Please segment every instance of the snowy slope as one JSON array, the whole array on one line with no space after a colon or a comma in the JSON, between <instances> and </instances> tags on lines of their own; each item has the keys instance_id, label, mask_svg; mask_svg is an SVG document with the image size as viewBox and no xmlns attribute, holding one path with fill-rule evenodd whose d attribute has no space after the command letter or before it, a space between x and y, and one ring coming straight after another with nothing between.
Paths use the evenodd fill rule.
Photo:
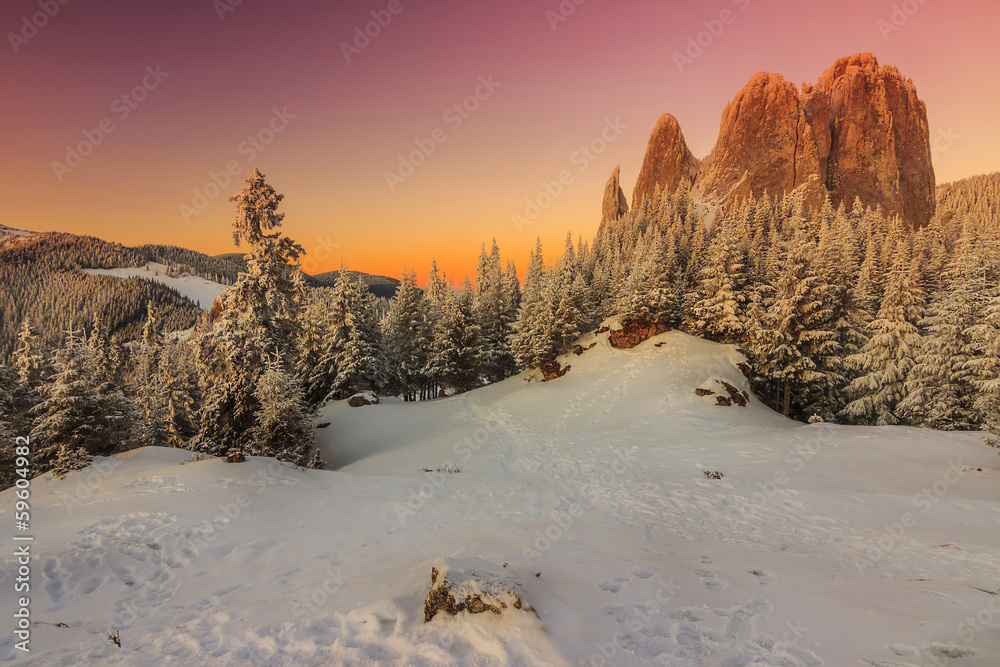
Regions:
<instances>
[{"instance_id":1,"label":"snowy slope","mask_svg":"<svg viewBox=\"0 0 1000 667\"><path fill-rule=\"evenodd\" d=\"M166 275L166 265L151 262L143 267L107 269L83 269L84 273L92 275L107 275L125 278L132 277L139 277L149 279L177 290L182 296L199 305L203 309L209 309L216 297L226 290L226 286L206 279L199 276L185 275L181 277L173 277Z\"/></svg>"},{"instance_id":2,"label":"snowy slope","mask_svg":"<svg viewBox=\"0 0 1000 667\"><path fill-rule=\"evenodd\" d=\"M752 400L746 408L718 406L693 391L710 376L744 387L733 348L669 332L628 351L613 350L602 335L593 350L563 360L573 367L565 377L543 384L524 375L466 394L413 405L390 399L377 406L349 408L344 401L325 408L319 444L338 472L297 470L259 458L237 466L212 460L180 464L186 452L151 447L115 457L59 482L42 478L31 483L35 546L32 610L36 621L70 626L36 625L32 645L35 664L402 665L667 665L996 666L1000 656L1000 459L973 434L948 434L904 428L855 428L791 423ZM422 602L430 585L430 566L440 557L484 560L520 579L536 613L442 617L423 623ZM0 660L24 661L6 636L0 640ZM103 639L109 627L121 628L121 649ZM2 608L12 609L12 586L0 583ZM448 464L463 469L455 474L421 472ZM11 490L0 494L1 511L12 512ZM11 544L10 521L0 524L0 542ZM724 479L708 480L701 470L721 470Z\"/></svg>"}]
</instances>

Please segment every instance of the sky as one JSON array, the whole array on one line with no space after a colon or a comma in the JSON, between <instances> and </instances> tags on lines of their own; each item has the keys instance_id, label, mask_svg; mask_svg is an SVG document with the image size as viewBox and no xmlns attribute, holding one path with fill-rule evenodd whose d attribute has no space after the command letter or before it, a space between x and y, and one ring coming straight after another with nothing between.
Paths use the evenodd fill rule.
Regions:
<instances>
[{"instance_id":1,"label":"sky","mask_svg":"<svg viewBox=\"0 0 1000 667\"><path fill-rule=\"evenodd\" d=\"M306 249L303 267L310 274L336 269L342 258L351 269L396 277L412 267L424 281L432 258L457 283L474 272L481 244L494 239L522 273L536 238L541 239L547 260L555 261L567 233L590 240L598 228L604 185L617 164L629 200L651 130L661 112L676 115L693 154L704 158L715 143L723 107L757 71L777 72L798 85L815 81L837 58L868 50L912 79L927 106L938 184L1000 169L1000 42L995 35L1000 9L990 0L846 0L836 3L799 0L720 0L689 2L584 0L490 1L384 0L329 2L314 0L178 0L165 4L115 0L6 0L0 7L0 120L5 131L0 134L0 224L23 229L88 234L128 245L151 243L178 245L213 254L235 251L230 232L235 209L227 200L255 166L284 197L284 231Z\"/></svg>"}]
</instances>

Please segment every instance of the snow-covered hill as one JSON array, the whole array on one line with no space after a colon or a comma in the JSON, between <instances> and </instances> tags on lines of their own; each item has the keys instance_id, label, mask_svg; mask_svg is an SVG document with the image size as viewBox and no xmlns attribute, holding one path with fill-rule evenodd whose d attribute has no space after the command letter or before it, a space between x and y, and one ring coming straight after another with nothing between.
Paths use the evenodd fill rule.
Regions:
<instances>
[{"instance_id":1,"label":"snow-covered hill","mask_svg":"<svg viewBox=\"0 0 1000 667\"><path fill-rule=\"evenodd\" d=\"M17 229L1 224L0 225L0 240L2 240L9 236L24 237L33 235L35 232Z\"/></svg>"},{"instance_id":2,"label":"snow-covered hill","mask_svg":"<svg viewBox=\"0 0 1000 667\"><path fill-rule=\"evenodd\" d=\"M791 423L761 405L724 407L694 390L713 376L745 389L735 350L672 331L628 351L611 349L604 334L581 341L594 349L562 360L572 366L567 376L544 384L527 374L472 392L420 404L387 399L378 405L350 409L344 401L325 408L319 444L339 471L303 471L262 458L235 465L210 459L182 464L189 453L151 447L115 457L60 481L41 478L32 482L33 555L32 586L34 664L383 665L666 665L995 666L1000 661L1000 459L973 434L950 434L905 428L859 428ZM424 624L423 607L432 565L440 557L488 563L522 582L526 599L537 612L444 616ZM0 642L0 660L25 661L8 634ZM0 585L3 609L14 607L10 579ZM0 495L0 507L10 517L15 499L11 489ZM121 649L104 639L111 627L121 629ZM0 542L12 545L10 521L0 524ZM703 471L722 471L723 479L708 479Z\"/></svg>"},{"instance_id":3,"label":"snow-covered hill","mask_svg":"<svg viewBox=\"0 0 1000 667\"><path fill-rule=\"evenodd\" d=\"M215 298L228 288L224 285L208 280L200 276L185 274L179 277L167 275L165 265L159 263L151 262L142 267L106 269L83 269L85 273L93 275L107 275L125 278L138 277L149 279L178 291L181 295L206 310L210 308Z\"/></svg>"}]
</instances>

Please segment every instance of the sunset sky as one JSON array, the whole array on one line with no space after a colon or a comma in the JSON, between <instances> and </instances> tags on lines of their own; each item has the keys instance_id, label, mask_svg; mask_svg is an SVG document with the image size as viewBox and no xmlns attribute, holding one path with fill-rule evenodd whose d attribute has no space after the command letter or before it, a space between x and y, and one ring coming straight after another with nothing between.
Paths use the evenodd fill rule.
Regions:
<instances>
[{"instance_id":1,"label":"sunset sky","mask_svg":"<svg viewBox=\"0 0 1000 667\"><path fill-rule=\"evenodd\" d=\"M603 185L618 163L629 202L650 131L661 112L675 114L696 157L704 157L714 144L723 107L756 71L778 72L794 83L812 82L839 57L867 50L913 79L928 108L932 138L943 136L935 163L938 183L1000 169L1000 39L1000 7L988 0L843 1L727 0L692 2L573 0L472 2L416 0L345 2L241 0L111 1L6 0L0 9L0 86L2 223L16 228L89 234L130 245L153 243L180 245L212 254L234 251L230 231L234 208L226 199L255 165L284 197L285 232L306 248L308 273L335 269L342 255L352 269L398 277L413 266L423 280L432 257L457 281L474 271L480 244L494 237L522 273L537 235L553 261L568 230L589 240L598 228ZM521 230L513 222L562 170L571 170L573 180ZM675 60L707 26L719 31L697 57L679 67ZM419 150L416 141L435 148L412 172L400 171L400 158ZM594 142L603 152L584 155L579 149ZM375 37L354 41L367 25Z\"/></svg>"}]
</instances>

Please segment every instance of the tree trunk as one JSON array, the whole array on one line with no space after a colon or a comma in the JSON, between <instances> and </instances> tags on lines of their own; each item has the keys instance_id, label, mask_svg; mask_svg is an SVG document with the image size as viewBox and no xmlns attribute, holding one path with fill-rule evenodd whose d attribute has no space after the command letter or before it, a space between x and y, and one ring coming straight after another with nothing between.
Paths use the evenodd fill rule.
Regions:
<instances>
[{"instance_id":1,"label":"tree trunk","mask_svg":"<svg viewBox=\"0 0 1000 667\"><path fill-rule=\"evenodd\" d=\"M791 382L786 380L785 385L785 389L783 403L783 407L782 414L787 417L788 417L790 409L791 391Z\"/></svg>"}]
</instances>

